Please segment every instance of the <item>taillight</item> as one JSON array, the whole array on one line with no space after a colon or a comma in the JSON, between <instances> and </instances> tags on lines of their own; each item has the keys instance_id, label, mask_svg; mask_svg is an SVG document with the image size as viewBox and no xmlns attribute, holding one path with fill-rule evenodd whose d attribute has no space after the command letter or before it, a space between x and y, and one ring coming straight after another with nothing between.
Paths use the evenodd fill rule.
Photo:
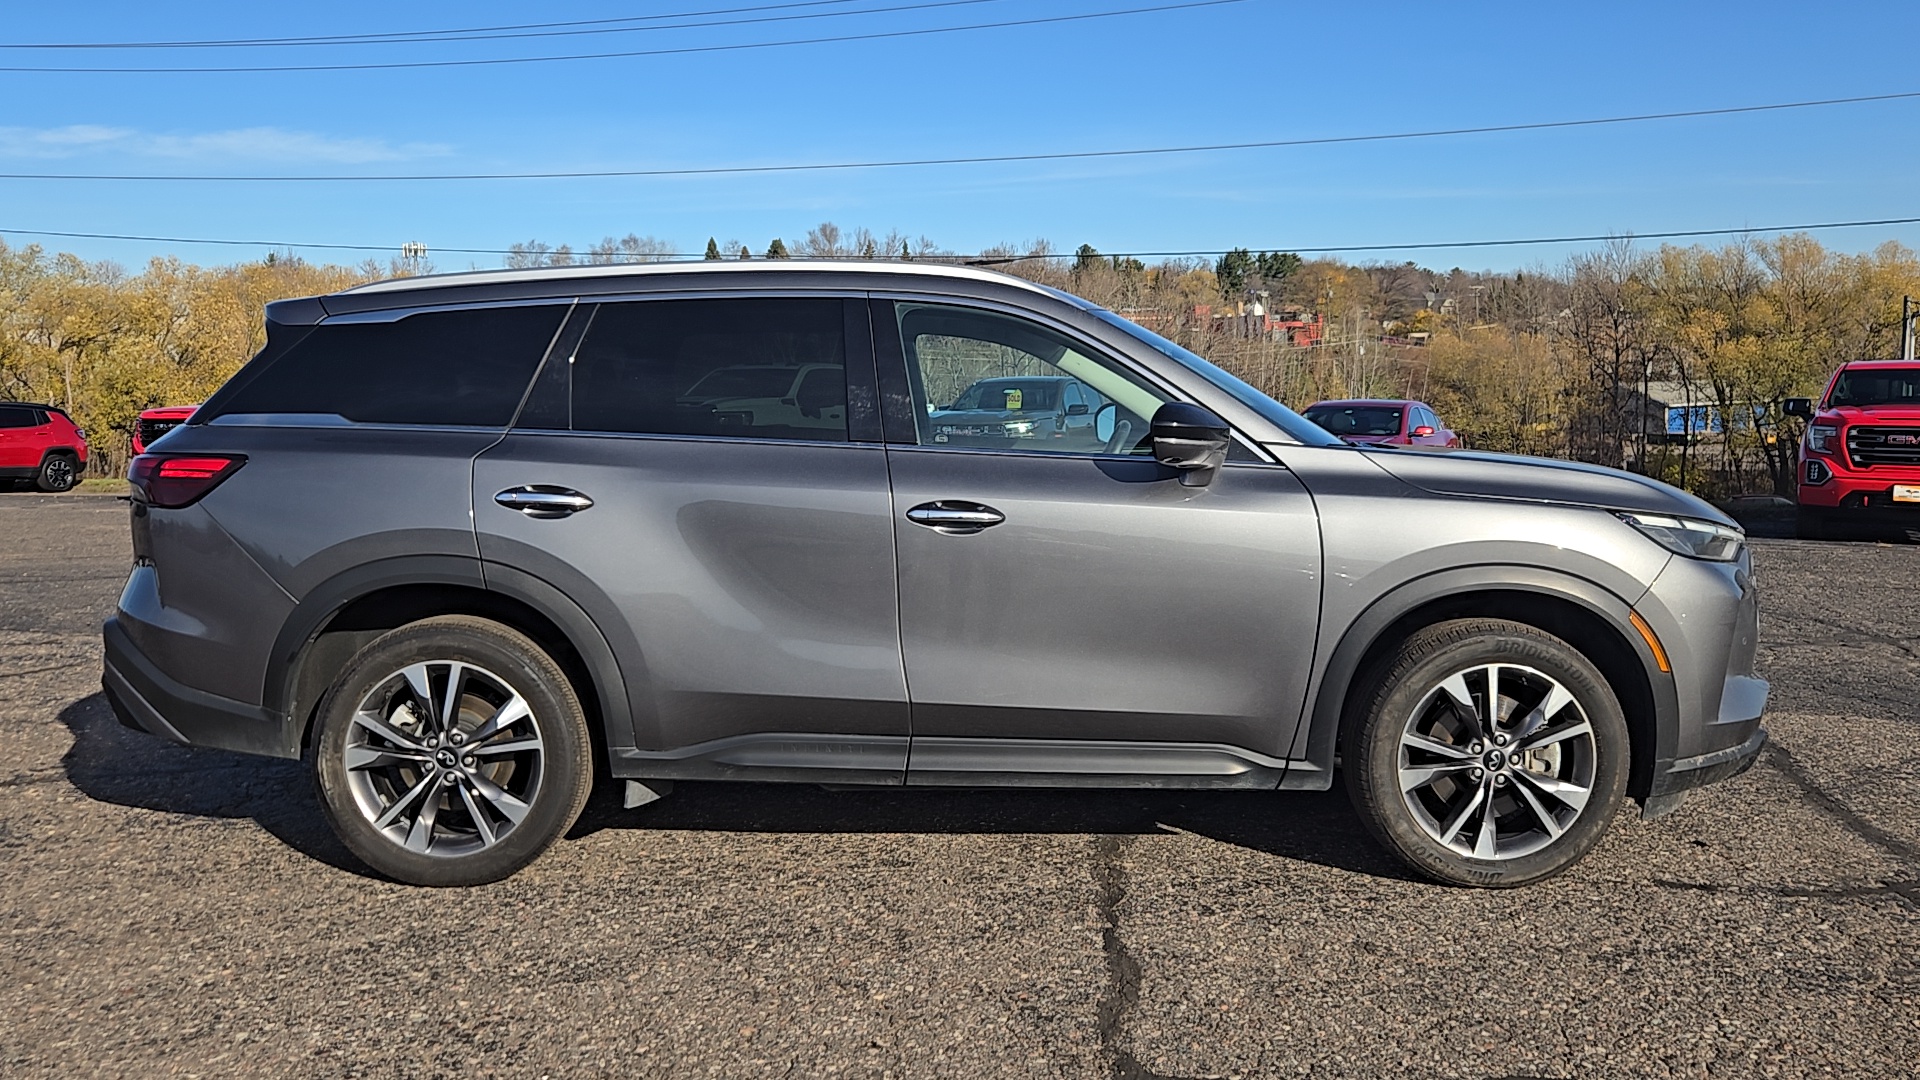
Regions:
<instances>
[{"instance_id":1,"label":"taillight","mask_svg":"<svg viewBox=\"0 0 1920 1080\"><path fill-rule=\"evenodd\" d=\"M243 455L184 455L142 454L134 459L129 470L129 481L151 506L163 508L181 508L189 505L206 495L243 465L246 459Z\"/></svg>"}]
</instances>

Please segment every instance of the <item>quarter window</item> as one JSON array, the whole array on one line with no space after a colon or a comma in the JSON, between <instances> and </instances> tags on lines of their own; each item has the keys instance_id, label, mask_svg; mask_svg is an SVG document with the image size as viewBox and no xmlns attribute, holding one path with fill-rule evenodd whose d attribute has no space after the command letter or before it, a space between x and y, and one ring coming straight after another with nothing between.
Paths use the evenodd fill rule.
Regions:
<instances>
[{"instance_id":1,"label":"quarter window","mask_svg":"<svg viewBox=\"0 0 1920 1080\"><path fill-rule=\"evenodd\" d=\"M844 301L836 297L640 301L602 305L595 314L572 364L571 427L575 430L647 434L834 441L848 440Z\"/></svg>"},{"instance_id":2,"label":"quarter window","mask_svg":"<svg viewBox=\"0 0 1920 1080\"><path fill-rule=\"evenodd\" d=\"M900 302L894 306L915 401L919 444L933 446L1088 454L1148 452L1149 418L1168 398L1113 361L1095 354L1070 338L1031 321L980 309Z\"/></svg>"},{"instance_id":3,"label":"quarter window","mask_svg":"<svg viewBox=\"0 0 1920 1080\"><path fill-rule=\"evenodd\" d=\"M330 322L321 324L254 374L222 395L217 414L334 414L355 422L425 425L504 427L509 423L565 312L565 304L423 312L391 322Z\"/></svg>"}]
</instances>

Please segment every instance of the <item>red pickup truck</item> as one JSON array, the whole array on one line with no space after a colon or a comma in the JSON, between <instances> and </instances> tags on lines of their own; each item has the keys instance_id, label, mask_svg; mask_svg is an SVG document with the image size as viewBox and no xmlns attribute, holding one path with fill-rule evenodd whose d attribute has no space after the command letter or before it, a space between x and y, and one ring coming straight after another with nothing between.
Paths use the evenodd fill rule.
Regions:
<instances>
[{"instance_id":1,"label":"red pickup truck","mask_svg":"<svg viewBox=\"0 0 1920 1080\"><path fill-rule=\"evenodd\" d=\"M1817 407L1811 398L1794 398L1784 403L1784 412L1808 420L1801 448L1798 491L1798 536L1811 539L1823 539L1849 525L1905 518L1920 526L1920 361L1854 361L1837 369Z\"/></svg>"}]
</instances>

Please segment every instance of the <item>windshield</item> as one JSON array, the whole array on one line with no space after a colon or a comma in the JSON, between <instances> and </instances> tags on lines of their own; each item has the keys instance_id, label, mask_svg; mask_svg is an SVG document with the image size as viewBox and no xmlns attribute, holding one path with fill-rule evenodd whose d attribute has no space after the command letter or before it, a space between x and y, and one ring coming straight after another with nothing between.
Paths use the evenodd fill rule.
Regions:
<instances>
[{"instance_id":1,"label":"windshield","mask_svg":"<svg viewBox=\"0 0 1920 1080\"><path fill-rule=\"evenodd\" d=\"M1013 411L1054 410L1058 383L1046 380L996 379L976 382L963 391L950 406L954 410L1000 410Z\"/></svg>"},{"instance_id":2,"label":"windshield","mask_svg":"<svg viewBox=\"0 0 1920 1080\"><path fill-rule=\"evenodd\" d=\"M783 398L793 386L796 369L779 367L735 367L715 370L695 383L683 396L710 400L728 398Z\"/></svg>"},{"instance_id":3,"label":"windshield","mask_svg":"<svg viewBox=\"0 0 1920 1080\"><path fill-rule=\"evenodd\" d=\"M1193 371L1272 423L1298 442L1312 446L1342 446L1342 441L1282 404L1202 357L1110 311L1096 307L1088 309L1097 317Z\"/></svg>"},{"instance_id":4,"label":"windshield","mask_svg":"<svg viewBox=\"0 0 1920 1080\"><path fill-rule=\"evenodd\" d=\"M1829 403L1833 406L1867 406L1893 404L1920 404L1920 367L1912 368L1865 369L1843 371L1836 381Z\"/></svg>"},{"instance_id":5,"label":"windshield","mask_svg":"<svg viewBox=\"0 0 1920 1080\"><path fill-rule=\"evenodd\" d=\"M1397 407L1381 406L1360 406L1316 405L1305 411L1304 417L1335 435L1390 436L1399 434L1403 410Z\"/></svg>"}]
</instances>

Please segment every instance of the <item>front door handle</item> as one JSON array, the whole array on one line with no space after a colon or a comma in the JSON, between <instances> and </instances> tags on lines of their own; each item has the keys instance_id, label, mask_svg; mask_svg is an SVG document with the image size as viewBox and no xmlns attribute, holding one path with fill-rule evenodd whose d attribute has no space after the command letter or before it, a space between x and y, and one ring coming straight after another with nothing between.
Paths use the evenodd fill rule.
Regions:
<instances>
[{"instance_id":1,"label":"front door handle","mask_svg":"<svg viewBox=\"0 0 1920 1080\"><path fill-rule=\"evenodd\" d=\"M540 519L563 518L592 507L595 503L589 496L573 490L552 485L526 485L504 490L494 495L495 502L504 507L520 511L529 517Z\"/></svg>"},{"instance_id":2,"label":"front door handle","mask_svg":"<svg viewBox=\"0 0 1920 1080\"><path fill-rule=\"evenodd\" d=\"M991 507L976 503L952 500L941 500L916 506L905 513L909 521L949 534L967 534L976 533L1004 521L1005 515Z\"/></svg>"}]
</instances>

